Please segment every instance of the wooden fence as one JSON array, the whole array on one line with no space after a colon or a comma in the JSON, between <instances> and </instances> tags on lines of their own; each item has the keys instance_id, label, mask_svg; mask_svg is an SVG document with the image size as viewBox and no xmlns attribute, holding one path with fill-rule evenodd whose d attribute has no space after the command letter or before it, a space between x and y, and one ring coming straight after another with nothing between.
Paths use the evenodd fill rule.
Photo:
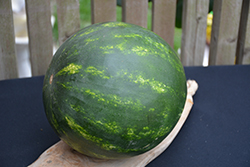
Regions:
<instances>
[{"instance_id":1,"label":"wooden fence","mask_svg":"<svg viewBox=\"0 0 250 167\"><path fill-rule=\"evenodd\" d=\"M250 64L250 33L249 0L214 0L213 14L214 12L209 59L209 65L232 65L236 62L239 64ZM44 75L47 69L53 54L53 42L51 22L51 0L25 0L26 4L27 21L28 29L30 58L33 76ZM202 66L206 37L207 15L208 14L209 0L183 0L181 59L184 66ZM15 39L11 0L0 0L0 80L18 77L16 62ZM177 0L152 0L152 30L162 37L172 46L174 41L174 32ZM78 0L56 0L58 21L59 43L61 44L73 33L80 29L80 23L79 4ZM143 27L147 27L148 0L122 0L122 21L139 25ZM116 0L91 0L91 9L92 23L107 21L116 21Z\"/></svg>"}]
</instances>

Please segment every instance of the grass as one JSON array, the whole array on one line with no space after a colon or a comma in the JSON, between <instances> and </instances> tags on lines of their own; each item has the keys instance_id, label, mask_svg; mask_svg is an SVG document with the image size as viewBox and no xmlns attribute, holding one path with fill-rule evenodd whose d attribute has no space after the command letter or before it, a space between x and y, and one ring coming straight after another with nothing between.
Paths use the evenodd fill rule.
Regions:
<instances>
[{"instance_id":1,"label":"grass","mask_svg":"<svg viewBox=\"0 0 250 167\"><path fill-rule=\"evenodd\" d=\"M91 0L79 0L80 8L80 27L83 28L87 26L91 25ZM174 41L174 49L177 53L178 48L180 48L181 44L181 33L182 33L181 29L177 28L175 28ZM147 28L151 30L151 24L152 14L151 10L152 6L152 2L149 2L148 19L148 26ZM58 33L57 28L58 30L57 20L53 28L53 33L54 41L57 42L58 37ZM116 9L117 15L117 21L122 21L122 8L119 6L118 5ZM56 12L54 12L54 16L56 17ZM55 9L54 11L56 11Z\"/></svg>"}]
</instances>

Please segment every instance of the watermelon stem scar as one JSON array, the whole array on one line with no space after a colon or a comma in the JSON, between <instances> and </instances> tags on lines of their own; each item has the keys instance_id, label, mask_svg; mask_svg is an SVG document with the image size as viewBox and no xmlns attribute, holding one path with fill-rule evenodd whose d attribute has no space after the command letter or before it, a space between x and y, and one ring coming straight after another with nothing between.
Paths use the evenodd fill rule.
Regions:
<instances>
[{"instance_id":1,"label":"watermelon stem scar","mask_svg":"<svg viewBox=\"0 0 250 167\"><path fill-rule=\"evenodd\" d=\"M53 74L51 74L49 81L50 84L52 84L53 78Z\"/></svg>"}]
</instances>

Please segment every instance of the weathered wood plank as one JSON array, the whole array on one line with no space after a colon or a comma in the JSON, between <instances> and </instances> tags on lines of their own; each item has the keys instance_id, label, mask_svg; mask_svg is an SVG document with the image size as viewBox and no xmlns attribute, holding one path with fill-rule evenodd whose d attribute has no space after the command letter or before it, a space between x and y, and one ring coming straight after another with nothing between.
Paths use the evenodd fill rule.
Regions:
<instances>
[{"instance_id":1,"label":"weathered wood plank","mask_svg":"<svg viewBox=\"0 0 250 167\"><path fill-rule=\"evenodd\" d=\"M203 61L203 57L205 48L206 40L206 24L209 5L209 1L205 0L186 0L184 1L183 2L183 6L182 27L182 33L181 54L181 60L184 66L202 65Z\"/></svg>"},{"instance_id":2,"label":"weathered wood plank","mask_svg":"<svg viewBox=\"0 0 250 167\"><path fill-rule=\"evenodd\" d=\"M244 49L243 61L242 64L250 64L250 9L248 13L248 18L246 32L245 46Z\"/></svg>"},{"instance_id":3,"label":"weathered wood plank","mask_svg":"<svg viewBox=\"0 0 250 167\"><path fill-rule=\"evenodd\" d=\"M172 47L174 46L174 36L175 24L176 6L177 0L167 0L169 1L163 0L153 0L152 9L152 30L160 36Z\"/></svg>"},{"instance_id":4,"label":"weathered wood plank","mask_svg":"<svg viewBox=\"0 0 250 167\"><path fill-rule=\"evenodd\" d=\"M112 21L116 21L116 0L91 0L91 8L92 24L101 22Z\"/></svg>"},{"instance_id":5,"label":"weathered wood plank","mask_svg":"<svg viewBox=\"0 0 250 167\"><path fill-rule=\"evenodd\" d=\"M80 19L79 4L79 0L57 0L57 10L58 28L59 44L61 45L65 40L80 29Z\"/></svg>"},{"instance_id":6,"label":"weathered wood plank","mask_svg":"<svg viewBox=\"0 0 250 167\"><path fill-rule=\"evenodd\" d=\"M229 0L225 1L221 0L216 0L215 2L214 0L213 13L213 21L211 37L210 49L209 58L209 65L230 65L234 64L235 60L236 47L237 43L239 25L242 0Z\"/></svg>"},{"instance_id":7,"label":"weathered wood plank","mask_svg":"<svg viewBox=\"0 0 250 167\"><path fill-rule=\"evenodd\" d=\"M147 20L148 4L148 0L122 0L122 21L125 22L134 24L147 28Z\"/></svg>"},{"instance_id":8,"label":"weathered wood plank","mask_svg":"<svg viewBox=\"0 0 250 167\"><path fill-rule=\"evenodd\" d=\"M0 80L7 79L16 78L18 77L17 66L15 50L15 40L14 29L13 16L11 4L11 0L0 0Z\"/></svg>"},{"instance_id":9,"label":"weathered wood plank","mask_svg":"<svg viewBox=\"0 0 250 167\"><path fill-rule=\"evenodd\" d=\"M238 36L236 52L236 64L242 64L244 53L244 49L246 33L247 24L249 9L249 0L243 0L241 11L240 23L239 27Z\"/></svg>"},{"instance_id":10,"label":"weathered wood plank","mask_svg":"<svg viewBox=\"0 0 250 167\"><path fill-rule=\"evenodd\" d=\"M29 44L30 55L31 63L32 75L34 76L43 75L45 74L51 60L53 52L53 39L52 34L51 19L51 15L50 0L37 1L31 0L26 0L26 4L27 22L28 26Z\"/></svg>"}]
</instances>

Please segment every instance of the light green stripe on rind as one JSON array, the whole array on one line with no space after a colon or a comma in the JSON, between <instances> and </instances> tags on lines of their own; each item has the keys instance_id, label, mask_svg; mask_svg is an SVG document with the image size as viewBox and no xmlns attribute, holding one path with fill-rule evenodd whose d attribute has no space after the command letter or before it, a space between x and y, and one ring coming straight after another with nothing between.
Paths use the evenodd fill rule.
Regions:
<instances>
[{"instance_id":1,"label":"light green stripe on rind","mask_svg":"<svg viewBox=\"0 0 250 167\"><path fill-rule=\"evenodd\" d=\"M166 93L169 88L170 90L170 87L158 81L154 80L154 78L152 79L144 79L143 76L139 75L135 76L131 76L134 81L132 82L136 83L140 83L142 85L148 85L152 87L150 88L158 92L159 93Z\"/></svg>"},{"instance_id":2,"label":"light green stripe on rind","mask_svg":"<svg viewBox=\"0 0 250 167\"><path fill-rule=\"evenodd\" d=\"M74 119L69 116L65 116L65 119L69 127L74 131L79 134L87 140L94 142L102 148L106 150L116 150L119 152L124 152L139 151L147 148L150 145L147 145L141 148L135 149L129 149L123 148L119 146L114 145L106 141L105 141L101 138L91 135L81 126L76 123ZM140 135L144 136L149 135L153 133L155 133L154 135L155 136L160 137L161 133L163 133L163 130L167 129L165 128L161 128L159 132L156 133L155 132L155 131L150 130L150 131L143 133L144 132L140 132L138 136L137 134L136 135L133 128L127 128L127 133L125 134L124 135L133 142L134 139L141 139L141 136L139 136ZM98 122L97 120L96 124L100 124L99 120ZM116 123L113 125L117 126ZM77 145L73 145L76 147L77 147ZM98 155L101 156L105 156L103 155ZM155 138L156 140L159 138ZM145 129L147 129L146 127Z\"/></svg>"},{"instance_id":3,"label":"light green stripe on rind","mask_svg":"<svg viewBox=\"0 0 250 167\"><path fill-rule=\"evenodd\" d=\"M94 29L89 29L85 31L85 32L80 34L80 37L84 36L99 30L98 28L92 28Z\"/></svg>"},{"instance_id":4,"label":"light green stripe on rind","mask_svg":"<svg viewBox=\"0 0 250 167\"><path fill-rule=\"evenodd\" d=\"M81 126L76 123L74 119L69 116L65 116L65 119L68 125L71 129L85 138L85 139L93 142L100 146L102 148L106 150L112 150L114 149L119 151L117 152L125 152L136 151L141 150L141 148L137 149L125 149L118 146L116 146L106 141L105 141L101 138L91 135ZM97 123L98 125L98 122Z\"/></svg>"},{"instance_id":5,"label":"light green stripe on rind","mask_svg":"<svg viewBox=\"0 0 250 167\"><path fill-rule=\"evenodd\" d=\"M149 127L145 127L144 126L143 131L137 132L134 131L135 128L131 127L128 124L127 132L123 135L130 140L138 140L142 138L143 137L147 137L156 138L156 136L160 137L166 134L165 132L170 128L168 127L161 127L157 133L153 130L150 130ZM84 118L87 122L101 130L105 131L112 134L120 133L122 131L122 127L119 126L116 122L112 121L111 122L106 120L97 120L93 117L92 119L90 115L90 117L82 117L83 120ZM70 105L73 110L77 112L85 113L85 109L80 106L72 105ZM93 92L87 91L90 94L95 98L99 98L101 96ZM132 102L124 102L122 103L123 105L134 104L134 102L130 101ZM167 114L164 112L159 113L162 114L163 117L167 117ZM154 112L155 109L154 108L150 108L149 111ZM108 101L104 99L103 100L109 104L111 104L113 103ZM114 98L117 100L117 97ZM90 138L85 138L88 139L92 139ZM83 137L85 137L84 135L83 133Z\"/></svg>"},{"instance_id":6,"label":"light green stripe on rind","mask_svg":"<svg viewBox=\"0 0 250 167\"><path fill-rule=\"evenodd\" d=\"M118 96L114 94L104 94L98 91L99 90L93 90L81 88L83 89L80 91L88 95L92 96L93 99L97 99L98 102L102 102L106 104L106 105L110 105L116 107L120 106L121 107L128 108L132 109L136 111L141 111L146 106L143 106L139 100L135 101L129 98L123 98Z\"/></svg>"},{"instance_id":7,"label":"light green stripe on rind","mask_svg":"<svg viewBox=\"0 0 250 167\"><path fill-rule=\"evenodd\" d=\"M74 111L78 112L85 113L84 108L81 106L70 104L70 106Z\"/></svg>"},{"instance_id":8,"label":"light green stripe on rind","mask_svg":"<svg viewBox=\"0 0 250 167\"><path fill-rule=\"evenodd\" d=\"M97 101L101 101L104 102L109 105L118 106L130 107L136 110L142 109L141 104L136 103L132 101L122 99L122 98L115 95L107 95L107 97L103 96L105 95L95 91L95 93L93 90L87 89L85 92L93 97L93 99L97 99ZM122 128L117 122L104 120L95 120L97 119L93 117L95 116L88 115L88 117L83 116L82 119L83 119L90 124L101 130L102 130L111 134L121 133L122 129ZM134 130L137 128L130 127L130 125L129 124L125 133L124 132L124 137L125 137L129 140L139 140L143 137L146 137L155 138L155 136L162 137L159 135L163 135L166 133L163 133L166 128L161 128L160 130L160 134L153 130L149 129L149 127L144 127L142 131L139 132ZM70 104L71 108L76 112L86 113L83 107L75 105ZM83 131L84 132L81 132L83 137L86 137L87 132ZM71 129L77 128L77 126L72 123L74 121L68 122L72 125L75 127ZM155 111L154 107L149 109L150 113ZM92 141L94 141L94 137L93 139L90 137L85 138ZM83 129L79 124L79 130Z\"/></svg>"},{"instance_id":9,"label":"light green stripe on rind","mask_svg":"<svg viewBox=\"0 0 250 167\"><path fill-rule=\"evenodd\" d=\"M104 79L110 79L110 77L105 75L105 71L103 70L99 70L95 67L93 66L89 66L85 69L87 70L84 70L85 72L94 76L98 76Z\"/></svg>"},{"instance_id":10,"label":"light green stripe on rind","mask_svg":"<svg viewBox=\"0 0 250 167\"><path fill-rule=\"evenodd\" d=\"M99 120L94 119L96 118L87 117L83 116L82 118L84 119L91 124L96 126L97 127L99 128L97 129L101 129L105 131L106 131L111 134L120 133L121 129L121 127L117 125L117 123L113 121L111 122L107 122ZM76 112L80 112L85 114L86 113L83 107L71 104L70 103L70 107Z\"/></svg>"},{"instance_id":11,"label":"light green stripe on rind","mask_svg":"<svg viewBox=\"0 0 250 167\"><path fill-rule=\"evenodd\" d=\"M82 65L77 65L73 63L70 64L59 71L56 75L56 76L68 74L69 75L75 74L79 73L79 71L82 67Z\"/></svg>"},{"instance_id":12,"label":"light green stripe on rind","mask_svg":"<svg viewBox=\"0 0 250 167\"><path fill-rule=\"evenodd\" d=\"M130 33L132 34L126 34L120 35L122 34L117 35L117 34L113 36L116 38L132 38L130 37L134 38L138 37L143 38L141 35L137 34L136 34Z\"/></svg>"},{"instance_id":13,"label":"light green stripe on rind","mask_svg":"<svg viewBox=\"0 0 250 167\"><path fill-rule=\"evenodd\" d=\"M125 50L127 54L128 53L132 53L132 52L138 55L139 56L146 56L150 55L159 56L166 60L168 60L167 59L166 55L172 53L172 51L167 48L166 47L165 45L159 42L157 42L151 38L149 37L145 37L138 34L128 34L122 35L118 34L120 35L114 35L114 38L142 38L137 40L140 40L147 41L147 43L149 43L144 45L148 47L146 47L140 46L142 45L133 46L131 50L120 49L121 51ZM155 51L155 49L150 49L154 47L149 48L150 45L155 47L161 51L161 53ZM126 41L123 42L127 45ZM119 45L118 43L117 45ZM120 46L119 48L121 48Z\"/></svg>"},{"instance_id":14,"label":"light green stripe on rind","mask_svg":"<svg viewBox=\"0 0 250 167\"><path fill-rule=\"evenodd\" d=\"M100 124L101 125L106 129L108 129L106 130L112 134L120 133L122 129L120 126L119 127L115 121L111 122L106 122L108 123L101 121L96 121L96 124Z\"/></svg>"},{"instance_id":15,"label":"light green stripe on rind","mask_svg":"<svg viewBox=\"0 0 250 167\"><path fill-rule=\"evenodd\" d=\"M98 41L99 39L100 38L90 39L92 38L88 38L83 41L87 43L84 44L87 45L91 42Z\"/></svg>"},{"instance_id":16,"label":"light green stripe on rind","mask_svg":"<svg viewBox=\"0 0 250 167\"><path fill-rule=\"evenodd\" d=\"M123 22L108 22L101 25L104 27L131 27L131 25L129 24L127 24Z\"/></svg>"},{"instance_id":17,"label":"light green stripe on rind","mask_svg":"<svg viewBox=\"0 0 250 167\"><path fill-rule=\"evenodd\" d=\"M105 144L102 138L99 138L95 136L90 135L84 128L76 123L74 119L69 116L65 116L65 120L66 120L69 127L74 131L80 134L87 140L93 141L94 142L101 146L103 148L107 150L113 149L116 148L115 146L106 142Z\"/></svg>"},{"instance_id":18,"label":"light green stripe on rind","mask_svg":"<svg viewBox=\"0 0 250 167\"><path fill-rule=\"evenodd\" d=\"M103 139L89 134L84 128L76 123L74 119L69 116L65 116L65 121L66 119L67 123L72 130L75 131L80 134L86 139L92 141L96 143L106 150L116 149L117 147L107 142L104 142Z\"/></svg>"},{"instance_id":19,"label":"light green stripe on rind","mask_svg":"<svg viewBox=\"0 0 250 167\"><path fill-rule=\"evenodd\" d=\"M59 82L56 83L66 89L71 90L72 88L72 84L71 86L70 82L63 83Z\"/></svg>"},{"instance_id":20,"label":"light green stripe on rind","mask_svg":"<svg viewBox=\"0 0 250 167\"><path fill-rule=\"evenodd\" d=\"M142 38L138 40L148 41L146 42L149 43L144 45L147 46L152 46L151 48L147 47L139 46L133 46L131 50L126 50L124 49L127 44L126 45L126 41L116 45L115 48L119 49L121 51L125 53L123 54L129 54L134 53L138 55L139 56L146 56L150 55L159 56L165 60L169 61L171 65L175 68L180 72L183 73L182 66L178 61L173 58L170 58L170 57L173 53L174 52L169 49L171 48L167 48L163 43L159 42L157 42L150 37L145 37L138 34L128 34L122 35L118 34L120 35L114 35L115 38ZM154 45L157 49L152 49ZM157 50L160 50L160 52L155 51ZM105 51L108 52L108 50Z\"/></svg>"},{"instance_id":21,"label":"light green stripe on rind","mask_svg":"<svg viewBox=\"0 0 250 167\"><path fill-rule=\"evenodd\" d=\"M154 79L155 78L150 79L145 77L142 73L138 71L133 71L137 74L134 74L130 73L125 70L120 70L122 71L117 72L117 75L122 78L126 78L125 77L129 78L130 82L137 83L135 84L140 84L142 86L150 86L152 90L156 91L158 93L166 93L168 91L174 91L174 89L169 86L168 86L161 82Z\"/></svg>"},{"instance_id":22,"label":"light green stripe on rind","mask_svg":"<svg viewBox=\"0 0 250 167\"><path fill-rule=\"evenodd\" d=\"M158 93L165 93L168 91L175 91L169 86L168 86L161 82L154 79L155 78L149 79L144 77L143 74L133 74L123 70L122 71L118 71L116 75L117 76L120 78L122 78L126 77L130 79L130 83L131 82L142 85L146 85L150 86L152 90L156 91ZM109 76L105 75L105 71L103 70L99 70L95 67L93 66L89 66L85 71L85 72L90 74L94 76L98 76L104 79L108 79L113 78L113 76ZM134 72L138 73L140 72L136 71Z\"/></svg>"},{"instance_id":23,"label":"light green stripe on rind","mask_svg":"<svg viewBox=\"0 0 250 167\"><path fill-rule=\"evenodd\" d=\"M92 33L100 30L100 29L98 26L94 28L86 27L79 31L74 34L69 40L70 41L74 40L75 38L82 37L83 35L83 37ZM97 23L96 25L98 25Z\"/></svg>"},{"instance_id":24,"label":"light green stripe on rind","mask_svg":"<svg viewBox=\"0 0 250 167\"><path fill-rule=\"evenodd\" d=\"M56 118L55 117L54 113L52 111L51 113L50 122L52 123L54 128L60 130L58 129L62 130L61 129L58 123Z\"/></svg>"}]
</instances>

